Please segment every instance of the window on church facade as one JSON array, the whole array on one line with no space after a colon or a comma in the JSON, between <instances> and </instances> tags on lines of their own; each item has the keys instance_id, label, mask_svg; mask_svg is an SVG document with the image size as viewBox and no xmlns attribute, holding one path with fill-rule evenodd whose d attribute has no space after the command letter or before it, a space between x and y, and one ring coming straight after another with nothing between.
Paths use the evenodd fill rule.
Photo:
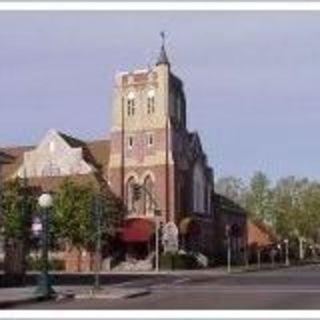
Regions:
<instances>
[{"instance_id":1,"label":"window on church facade","mask_svg":"<svg viewBox=\"0 0 320 320\"><path fill-rule=\"evenodd\" d=\"M133 147L133 137L131 136L129 136L128 141L128 148L131 150Z\"/></svg>"},{"instance_id":2,"label":"window on church facade","mask_svg":"<svg viewBox=\"0 0 320 320\"><path fill-rule=\"evenodd\" d=\"M149 114L153 114L155 111L155 97L154 90L150 90L148 93L147 102L147 113Z\"/></svg>"},{"instance_id":3,"label":"window on church facade","mask_svg":"<svg viewBox=\"0 0 320 320\"><path fill-rule=\"evenodd\" d=\"M152 198L154 191L154 184L150 176L149 175L145 178L144 183L144 187L146 191L144 194L144 213L145 215L152 214L155 208L154 207L154 203L152 199Z\"/></svg>"},{"instance_id":4,"label":"window on church facade","mask_svg":"<svg viewBox=\"0 0 320 320\"><path fill-rule=\"evenodd\" d=\"M147 135L147 145L148 147L152 147L154 143L154 138L152 133L151 133Z\"/></svg>"},{"instance_id":5,"label":"window on church facade","mask_svg":"<svg viewBox=\"0 0 320 320\"><path fill-rule=\"evenodd\" d=\"M128 179L126 189L126 199L127 207L129 214L135 212L135 207L133 193L133 187L135 183L135 181L134 177L132 177Z\"/></svg>"},{"instance_id":6,"label":"window on church facade","mask_svg":"<svg viewBox=\"0 0 320 320\"><path fill-rule=\"evenodd\" d=\"M135 112L135 98L133 93L131 92L130 92L127 99L127 115L130 116L134 116Z\"/></svg>"}]
</instances>

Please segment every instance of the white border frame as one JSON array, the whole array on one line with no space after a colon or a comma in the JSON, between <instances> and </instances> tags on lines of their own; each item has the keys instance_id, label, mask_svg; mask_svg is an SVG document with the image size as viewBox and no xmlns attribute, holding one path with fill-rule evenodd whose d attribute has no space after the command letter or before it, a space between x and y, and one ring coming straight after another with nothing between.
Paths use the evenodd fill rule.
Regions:
<instances>
[{"instance_id":1,"label":"white border frame","mask_svg":"<svg viewBox=\"0 0 320 320\"><path fill-rule=\"evenodd\" d=\"M0 2L0 13L7 11L103 11L203 11L320 11L320 2L179 2L114 2L16 2ZM125 320L130 319L160 319L205 319L241 319L245 320L258 319L264 320L271 319L320 319L320 310L133 310L100 310L102 311L91 310L1 310L0 315L2 319L10 319L14 318L27 319L115 319L121 319Z\"/></svg>"},{"instance_id":2,"label":"white border frame","mask_svg":"<svg viewBox=\"0 0 320 320\"><path fill-rule=\"evenodd\" d=\"M61 2L54 2L50 1L46 2L45 0L42 2L8 2L10 1L0 2L0 10L21 11L52 11L95 11L99 10L118 11L148 11L152 10L167 11L255 11L259 10L282 11L307 11L320 10L320 2L263 2L202 2L181 2L174 1L162 2L158 1L152 2L131 2L126 1L98 2Z\"/></svg>"},{"instance_id":3,"label":"white border frame","mask_svg":"<svg viewBox=\"0 0 320 320\"><path fill-rule=\"evenodd\" d=\"M245 310L103 310L99 311L95 310L5 310L0 312L1 319L10 319L14 318L19 319L53 319L75 319L88 319L92 320L99 319L144 320L144 319L157 320L165 319L180 320L201 320L212 319L221 320L225 319L236 320L255 320L284 319L286 320L319 319L320 315L320 311L316 310Z\"/></svg>"}]
</instances>

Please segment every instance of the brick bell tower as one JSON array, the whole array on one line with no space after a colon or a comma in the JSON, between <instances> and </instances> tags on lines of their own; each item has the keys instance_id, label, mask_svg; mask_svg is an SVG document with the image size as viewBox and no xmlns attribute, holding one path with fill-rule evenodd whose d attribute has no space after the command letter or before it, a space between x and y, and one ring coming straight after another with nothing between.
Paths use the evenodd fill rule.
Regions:
<instances>
[{"instance_id":1,"label":"brick bell tower","mask_svg":"<svg viewBox=\"0 0 320 320\"><path fill-rule=\"evenodd\" d=\"M152 68L120 73L116 74L113 102L113 111L111 132L110 136L111 144L109 167L109 177L110 185L115 194L122 198L128 209L128 217L154 217L154 205L148 195L143 194L140 200L133 202L132 184L136 183L143 184L156 199L164 222L177 220L175 213L177 208L176 198L175 149L178 147L176 143L180 131L186 128L185 101L182 82L171 73L169 60L166 53L163 32L160 54L156 63Z\"/></svg>"}]
</instances>

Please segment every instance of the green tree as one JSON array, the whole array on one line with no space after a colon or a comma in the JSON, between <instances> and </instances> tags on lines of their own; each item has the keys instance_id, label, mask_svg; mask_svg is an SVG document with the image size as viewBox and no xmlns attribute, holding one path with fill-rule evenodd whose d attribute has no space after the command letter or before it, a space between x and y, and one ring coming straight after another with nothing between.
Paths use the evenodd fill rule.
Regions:
<instances>
[{"instance_id":1,"label":"green tree","mask_svg":"<svg viewBox=\"0 0 320 320\"><path fill-rule=\"evenodd\" d=\"M24 179L16 178L5 183L3 188L2 201L2 220L5 243L5 260L4 267L7 274L24 274L26 267L26 258L29 248L29 242L31 231L32 212L36 209L36 199L28 189L26 180Z\"/></svg>"},{"instance_id":2,"label":"green tree","mask_svg":"<svg viewBox=\"0 0 320 320\"><path fill-rule=\"evenodd\" d=\"M310 240L317 236L317 230L319 230L319 223L320 191L320 187L318 183L310 182L306 178L302 179L298 179L293 176L289 177L283 178L278 181L274 191L275 216L277 232L284 237L289 237L293 238L302 237Z\"/></svg>"},{"instance_id":3,"label":"green tree","mask_svg":"<svg viewBox=\"0 0 320 320\"><path fill-rule=\"evenodd\" d=\"M297 210L296 223L296 228L301 236L312 241L316 241L319 237L320 223L320 214L319 210L320 206L320 185L315 182L311 182L313 183L308 183L305 187L301 189L300 193L299 206L299 210Z\"/></svg>"},{"instance_id":4,"label":"green tree","mask_svg":"<svg viewBox=\"0 0 320 320\"><path fill-rule=\"evenodd\" d=\"M274 223L273 218L273 195L269 180L265 174L259 171L252 176L246 198L246 209L253 215L265 222L272 225Z\"/></svg>"},{"instance_id":5,"label":"green tree","mask_svg":"<svg viewBox=\"0 0 320 320\"><path fill-rule=\"evenodd\" d=\"M228 177L223 177L219 178L215 185L215 188L216 192L224 196L233 201L239 205L244 206L245 204L246 190L247 192L246 187L242 179L240 178L235 177L231 176L226 176Z\"/></svg>"},{"instance_id":6,"label":"green tree","mask_svg":"<svg viewBox=\"0 0 320 320\"><path fill-rule=\"evenodd\" d=\"M66 243L69 248L76 248L78 251L78 267L80 270L81 264L81 256L83 249L92 252L96 244L97 238L98 222L100 222L100 227L102 242L104 244L112 237L114 236L122 220L124 209L122 203L109 192L103 188L99 189L95 188L90 184L80 185L66 179L57 191L54 200L54 219L53 223L56 237ZM100 215L99 219L96 215Z\"/></svg>"},{"instance_id":7,"label":"green tree","mask_svg":"<svg viewBox=\"0 0 320 320\"><path fill-rule=\"evenodd\" d=\"M72 246L80 250L85 249L90 249L92 246L92 241L94 230L93 210L94 190L91 185L80 185L68 180L65 180L57 191L54 198L54 212L53 227L57 238L62 239Z\"/></svg>"},{"instance_id":8,"label":"green tree","mask_svg":"<svg viewBox=\"0 0 320 320\"><path fill-rule=\"evenodd\" d=\"M283 178L278 181L274 189L274 209L275 227L278 234L284 237L288 237L291 233L295 231L296 227L296 220L298 205L298 194L297 185L296 181L294 177L286 177L288 178Z\"/></svg>"}]
</instances>

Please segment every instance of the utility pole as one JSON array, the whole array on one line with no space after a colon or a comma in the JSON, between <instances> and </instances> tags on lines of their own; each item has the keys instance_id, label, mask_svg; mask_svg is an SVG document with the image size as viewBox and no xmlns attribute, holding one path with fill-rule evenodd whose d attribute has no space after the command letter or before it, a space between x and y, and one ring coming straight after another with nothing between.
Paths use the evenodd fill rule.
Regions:
<instances>
[{"instance_id":1,"label":"utility pole","mask_svg":"<svg viewBox=\"0 0 320 320\"><path fill-rule=\"evenodd\" d=\"M2 168L1 168L3 163L1 157L1 153L0 155L0 221L2 227L3 226L3 186L2 172ZM2 228L1 226L0 232L0 251L3 251L4 249L4 241L3 234L4 232L3 227Z\"/></svg>"},{"instance_id":2,"label":"utility pole","mask_svg":"<svg viewBox=\"0 0 320 320\"><path fill-rule=\"evenodd\" d=\"M285 246L285 265L288 267L290 265L289 256L289 240L287 239L284 240Z\"/></svg>"},{"instance_id":3,"label":"utility pole","mask_svg":"<svg viewBox=\"0 0 320 320\"><path fill-rule=\"evenodd\" d=\"M95 197L95 215L97 231L96 234L96 240L95 261L95 277L94 290L96 291L100 290L100 275L101 255L101 200L98 194Z\"/></svg>"},{"instance_id":4,"label":"utility pole","mask_svg":"<svg viewBox=\"0 0 320 320\"><path fill-rule=\"evenodd\" d=\"M257 267L259 271L261 268L261 251L259 247L257 250Z\"/></svg>"},{"instance_id":5,"label":"utility pole","mask_svg":"<svg viewBox=\"0 0 320 320\"><path fill-rule=\"evenodd\" d=\"M229 274L231 271L231 237L230 232L231 232L229 223L225 227L225 232L227 239L227 270Z\"/></svg>"},{"instance_id":6,"label":"utility pole","mask_svg":"<svg viewBox=\"0 0 320 320\"><path fill-rule=\"evenodd\" d=\"M159 272L159 217L157 216L155 216L156 231L155 238L155 270L157 272Z\"/></svg>"}]
</instances>

